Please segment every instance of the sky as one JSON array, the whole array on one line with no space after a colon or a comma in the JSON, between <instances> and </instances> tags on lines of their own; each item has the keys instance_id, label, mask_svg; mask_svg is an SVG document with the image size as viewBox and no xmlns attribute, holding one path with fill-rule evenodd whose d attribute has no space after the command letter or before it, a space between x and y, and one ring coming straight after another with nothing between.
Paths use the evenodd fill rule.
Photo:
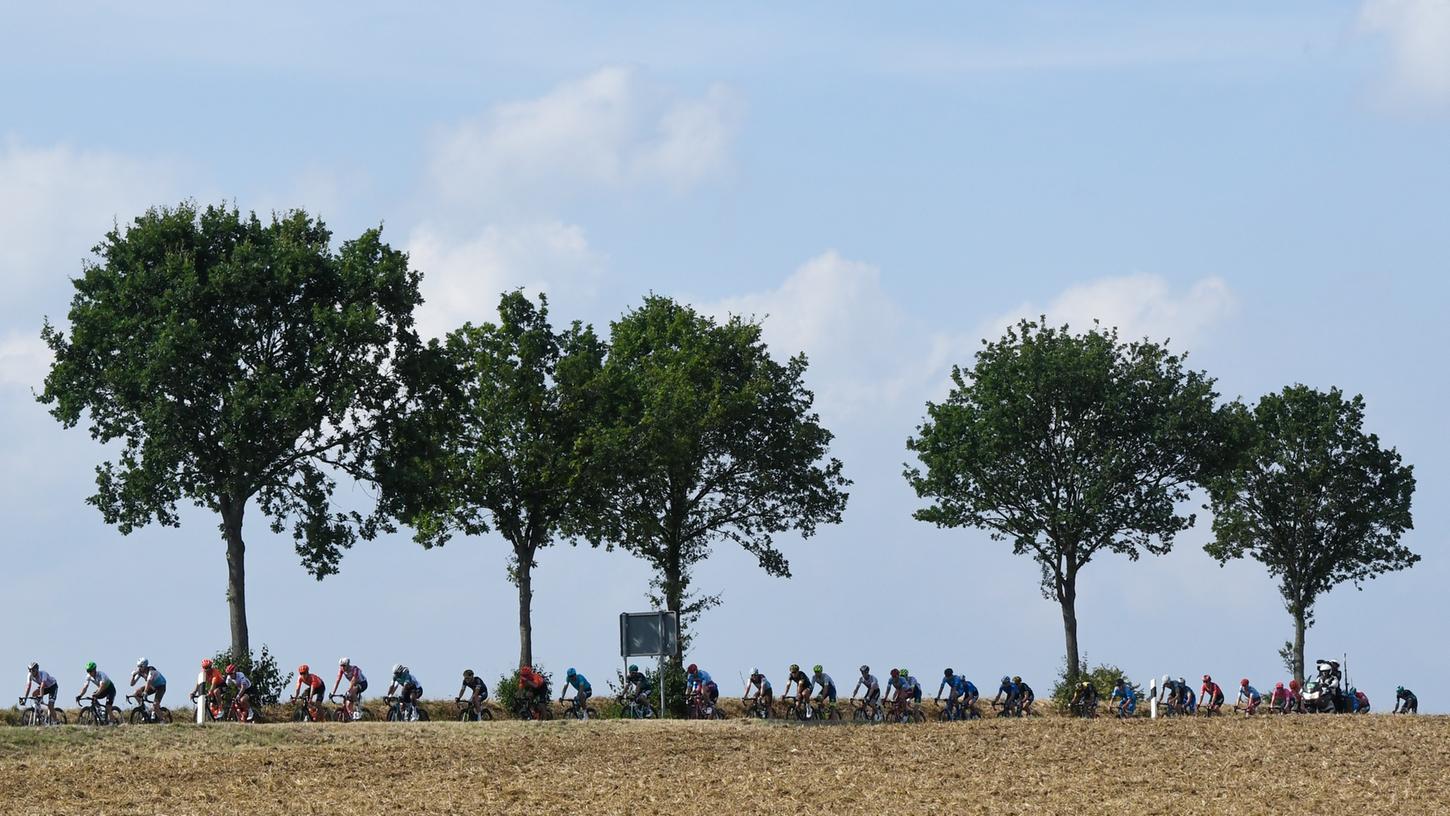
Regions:
<instances>
[{"instance_id":1,"label":"sky","mask_svg":"<svg viewBox=\"0 0 1450 816\"><path fill-rule=\"evenodd\" d=\"M81 429L65 430L33 399L49 360L38 334L45 317L64 327L73 279L104 232L156 204L229 202L262 213L299 207L322 215L341 241L377 224L424 276L420 327L431 336L490 316L503 289L548 293L554 318L605 325L651 292L682 298L708 314L758 317L774 355L809 354L808 382L854 487L843 522L808 539L780 537L794 577L768 577L735 545L724 544L697 570L695 588L724 598L698 625L692 657L731 693L754 665L781 684L788 663L821 664L845 687L861 662L935 679L949 665L981 685L1017 673L1045 694L1063 659L1060 610L1039 595L1037 567L976 530L938 530L910 518L921 504L902 478L906 439L982 341L1027 315L1084 328L1094 320L1186 350L1226 397L1250 400L1294 382L1365 395L1368 427L1416 468L1414 568L1322 597L1306 657L1349 655L1349 674L1384 709L1401 683L1437 711L1450 693L1450 658L1433 638L1445 618L1450 444L1443 430L1450 285L1450 0L1366 0L1358 2L815 4L375 4L0 3L10 36L0 54L0 544L1 676L37 659L72 695L87 659L121 677L140 655L178 679L227 642L224 548L214 516L190 508L178 529L150 526L123 537L85 503L106 452ZM507 546L491 535L424 552L405 532L356 546L335 576L315 582L254 511L247 526L250 631L287 665L330 666L347 654L377 681L395 661L411 666L431 697L452 693L464 667L494 679L517 658L516 595L505 576ZM1210 521L1203 511L1169 556L1094 561L1079 580L1080 640L1090 662L1118 664L1138 683L1164 673L1271 684L1285 675L1276 651L1293 631L1274 584L1254 561L1219 566L1203 552ZM625 553L559 545L542 553L535 576L535 657L552 671L574 665L601 687L619 666L618 613L645 610L649 569ZM337 501L367 503L367 488L348 484Z\"/></svg>"}]
</instances>

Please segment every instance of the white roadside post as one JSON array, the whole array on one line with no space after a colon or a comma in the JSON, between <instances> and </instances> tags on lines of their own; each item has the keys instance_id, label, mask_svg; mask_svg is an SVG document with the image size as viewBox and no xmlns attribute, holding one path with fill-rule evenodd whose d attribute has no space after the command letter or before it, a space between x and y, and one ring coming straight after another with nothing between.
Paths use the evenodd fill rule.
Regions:
<instances>
[{"instance_id":1,"label":"white roadside post","mask_svg":"<svg viewBox=\"0 0 1450 816\"><path fill-rule=\"evenodd\" d=\"M1156 677L1150 680L1150 687L1149 691L1150 695L1150 719L1158 719L1158 692L1157 681Z\"/></svg>"},{"instance_id":2,"label":"white roadside post","mask_svg":"<svg viewBox=\"0 0 1450 816\"><path fill-rule=\"evenodd\" d=\"M195 698L196 708L195 721L197 725L203 725L205 721L205 716L204 707L206 700L204 696ZM202 688L206 678L206 674L204 670L198 674L197 687Z\"/></svg>"}]
</instances>

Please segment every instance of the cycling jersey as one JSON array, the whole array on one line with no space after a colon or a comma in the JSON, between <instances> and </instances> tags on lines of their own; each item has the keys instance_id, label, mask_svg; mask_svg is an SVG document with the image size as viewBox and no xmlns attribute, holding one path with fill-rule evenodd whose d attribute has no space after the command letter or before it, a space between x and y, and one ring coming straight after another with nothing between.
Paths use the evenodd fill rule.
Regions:
<instances>
[{"instance_id":1,"label":"cycling jersey","mask_svg":"<svg viewBox=\"0 0 1450 816\"><path fill-rule=\"evenodd\" d=\"M1136 702L1136 696L1134 692L1131 688L1125 685L1120 687L1115 687L1110 697L1110 700L1122 699L1126 702Z\"/></svg>"},{"instance_id":2,"label":"cycling jersey","mask_svg":"<svg viewBox=\"0 0 1450 816\"><path fill-rule=\"evenodd\" d=\"M566 684L574 688L577 692L588 693L592 693L592 686L584 675L577 673L572 678L566 677Z\"/></svg>"},{"instance_id":3,"label":"cycling jersey","mask_svg":"<svg viewBox=\"0 0 1450 816\"><path fill-rule=\"evenodd\" d=\"M1019 694L1019 690L1016 684L1012 683L1010 680L1001 684L998 694L1001 695L1005 695L1010 699L1016 698Z\"/></svg>"},{"instance_id":4,"label":"cycling jersey","mask_svg":"<svg viewBox=\"0 0 1450 816\"><path fill-rule=\"evenodd\" d=\"M136 676L136 680L144 684L148 684L154 689L161 688L166 686L166 679L160 672L153 667L149 668L141 672Z\"/></svg>"},{"instance_id":5,"label":"cycling jersey","mask_svg":"<svg viewBox=\"0 0 1450 816\"><path fill-rule=\"evenodd\" d=\"M217 690L226 684L226 676L220 669L212 668L205 673L203 681L209 690Z\"/></svg>"},{"instance_id":6,"label":"cycling jersey","mask_svg":"<svg viewBox=\"0 0 1450 816\"><path fill-rule=\"evenodd\" d=\"M402 686L419 686L421 685L410 671L406 671L400 674L394 675L393 679L393 683Z\"/></svg>"},{"instance_id":7,"label":"cycling jersey","mask_svg":"<svg viewBox=\"0 0 1450 816\"><path fill-rule=\"evenodd\" d=\"M1221 687L1216 683L1211 682L1204 684L1201 688L1201 693L1208 696L1211 700L1221 701L1223 698L1223 693Z\"/></svg>"},{"instance_id":8,"label":"cycling jersey","mask_svg":"<svg viewBox=\"0 0 1450 816\"><path fill-rule=\"evenodd\" d=\"M758 681L753 675L750 682L759 688L761 693L772 693L772 687L770 681L763 675L759 675Z\"/></svg>"},{"instance_id":9,"label":"cycling jersey","mask_svg":"<svg viewBox=\"0 0 1450 816\"><path fill-rule=\"evenodd\" d=\"M918 681L913 677L903 678L903 691L912 693L917 700L920 700L922 690Z\"/></svg>"},{"instance_id":10,"label":"cycling jersey","mask_svg":"<svg viewBox=\"0 0 1450 816\"><path fill-rule=\"evenodd\" d=\"M94 685L98 691L102 690L113 683L104 671L97 670L93 676L87 673L82 689L83 692L88 685Z\"/></svg>"},{"instance_id":11,"label":"cycling jersey","mask_svg":"<svg viewBox=\"0 0 1450 816\"><path fill-rule=\"evenodd\" d=\"M32 676L27 674L27 685L33 684L39 689L47 689L58 684L54 677L44 670L39 670Z\"/></svg>"},{"instance_id":12,"label":"cycling jersey","mask_svg":"<svg viewBox=\"0 0 1450 816\"><path fill-rule=\"evenodd\" d=\"M1029 703L1035 700L1035 696L1031 687L1024 682L1018 685L1018 693L1025 701Z\"/></svg>"},{"instance_id":13,"label":"cycling jersey","mask_svg":"<svg viewBox=\"0 0 1450 816\"><path fill-rule=\"evenodd\" d=\"M359 667L354 665L345 668L339 667L338 680L347 679L352 683L362 684L366 683L366 679Z\"/></svg>"},{"instance_id":14,"label":"cycling jersey","mask_svg":"<svg viewBox=\"0 0 1450 816\"><path fill-rule=\"evenodd\" d=\"M964 684L965 693L967 697L974 698L979 697L979 692L976 686L971 681L967 680Z\"/></svg>"},{"instance_id":15,"label":"cycling jersey","mask_svg":"<svg viewBox=\"0 0 1450 816\"><path fill-rule=\"evenodd\" d=\"M1257 702L1261 700L1261 695L1252 685L1241 687L1239 694L1239 699L1243 700L1245 699Z\"/></svg>"},{"instance_id":16,"label":"cycling jersey","mask_svg":"<svg viewBox=\"0 0 1450 816\"><path fill-rule=\"evenodd\" d=\"M859 683L866 688L868 692L874 690L879 691L879 684L877 678L869 673L861 677Z\"/></svg>"},{"instance_id":17,"label":"cycling jersey","mask_svg":"<svg viewBox=\"0 0 1450 816\"><path fill-rule=\"evenodd\" d=\"M245 693L251 688L252 684L245 674L239 670L232 675L227 677L226 683L230 686L235 686L239 693Z\"/></svg>"},{"instance_id":18,"label":"cycling jersey","mask_svg":"<svg viewBox=\"0 0 1450 816\"><path fill-rule=\"evenodd\" d=\"M963 678L959 675L955 675L951 677L943 677L939 686L937 696L940 697L943 689L950 688L953 697L964 693L966 689L966 684Z\"/></svg>"},{"instance_id":19,"label":"cycling jersey","mask_svg":"<svg viewBox=\"0 0 1450 816\"><path fill-rule=\"evenodd\" d=\"M476 675L472 678L464 679L462 687L469 689L478 694L486 694L486 685L481 677Z\"/></svg>"},{"instance_id":20,"label":"cycling jersey","mask_svg":"<svg viewBox=\"0 0 1450 816\"><path fill-rule=\"evenodd\" d=\"M650 684L646 675L641 672L633 672L628 675L626 679L628 683L633 685L638 693L646 693L650 688Z\"/></svg>"},{"instance_id":21,"label":"cycling jersey","mask_svg":"<svg viewBox=\"0 0 1450 816\"><path fill-rule=\"evenodd\" d=\"M312 673L304 677L299 675L296 688L298 690L302 689L304 685L308 687L312 693L323 693L326 689L326 683L319 675Z\"/></svg>"},{"instance_id":22,"label":"cycling jersey","mask_svg":"<svg viewBox=\"0 0 1450 816\"><path fill-rule=\"evenodd\" d=\"M813 681L818 685L824 688L834 687L835 684L829 674L822 672L813 675Z\"/></svg>"},{"instance_id":23,"label":"cycling jersey","mask_svg":"<svg viewBox=\"0 0 1450 816\"><path fill-rule=\"evenodd\" d=\"M701 669L692 674L687 676L687 692L701 688L713 682L710 674Z\"/></svg>"}]
</instances>

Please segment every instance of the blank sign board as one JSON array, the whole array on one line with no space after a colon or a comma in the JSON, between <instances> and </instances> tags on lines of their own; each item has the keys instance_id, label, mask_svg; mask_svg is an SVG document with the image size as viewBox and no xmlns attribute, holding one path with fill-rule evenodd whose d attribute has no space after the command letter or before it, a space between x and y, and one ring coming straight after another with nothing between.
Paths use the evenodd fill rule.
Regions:
<instances>
[{"instance_id":1,"label":"blank sign board","mask_svg":"<svg viewBox=\"0 0 1450 816\"><path fill-rule=\"evenodd\" d=\"M621 613L620 620L621 654L624 658L634 657L667 656L675 654L678 641L678 626L676 614L667 610L641 613Z\"/></svg>"}]
</instances>

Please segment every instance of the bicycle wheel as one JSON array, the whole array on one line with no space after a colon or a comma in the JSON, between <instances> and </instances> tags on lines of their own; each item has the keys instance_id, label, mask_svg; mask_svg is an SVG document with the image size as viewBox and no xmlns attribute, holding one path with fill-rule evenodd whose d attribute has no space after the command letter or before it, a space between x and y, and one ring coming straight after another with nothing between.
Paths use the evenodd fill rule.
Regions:
<instances>
[{"instance_id":1,"label":"bicycle wheel","mask_svg":"<svg viewBox=\"0 0 1450 816\"><path fill-rule=\"evenodd\" d=\"M63 710L57 709L55 716L51 722L52 725L64 725L68 724L68 714Z\"/></svg>"},{"instance_id":2,"label":"bicycle wheel","mask_svg":"<svg viewBox=\"0 0 1450 816\"><path fill-rule=\"evenodd\" d=\"M308 718L307 710L305 706L294 706L291 718L293 722L305 722Z\"/></svg>"},{"instance_id":3,"label":"bicycle wheel","mask_svg":"<svg viewBox=\"0 0 1450 816\"><path fill-rule=\"evenodd\" d=\"M159 721L162 724L171 724L173 720L171 711L165 707L161 707Z\"/></svg>"},{"instance_id":4,"label":"bicycle wheel","mask_svg":"<svg viewBox=\"0 0 1450 816\"><path fill-rule=\"evenodd\" d=\"M98 720L93 709L87 708L82 710L78 713L77 724L83 726L94 726L98 724Z\"/></svg>"},{"instance_id":5,"label":"bicycle wheel","mask_svg":"<svg viewBox=\"0 0 1450 816\"><path fill-rule=\"evenodd\" d=\"M429 721L430 718L428 712L420 707L415 709L416 721L423 722Z\"/></svg>"},{"instance_id":6,"label":"bicycle wheel","mask_svg":"<svg viewBox=\"0 0 1450 816\"><path fill-rule=\"evenodd\" d=\"M35 711L27 709L22 713L21 720L21 726L31 726L36 724Z\"/></svg>"},{"instance_id":7,"label":"bicycle wheel","mask_svg":"<svg viewBox=\"0 0 1450 816\"><path fill-rule=\"evenodd\" d=\"M402 715L400 707L395 704L389 707L386 717L387 721L392 722L402 721Z\"/></svg>"},{"instance_id":8,"label":"bicycle wheel","mask_svg":"<svg viewBox=\"0 0 1450 816\"><path fill-rule=\"evenodd\" d=\"M129 720L132 725L148 724L148 719L142 709L139 707L131 710L129 717Z\"/></svg>"},{"instance_id":9,"label":"bicycle wheel","mask_svg":"<svg viewBox=\"0 0 1450 816\"><path fill-rule=\"evenodd\" d=\"M493 721L493 716L491 710L486 706L480 709L478 719L481 721Z\"/></svg>"}]
</instances>

